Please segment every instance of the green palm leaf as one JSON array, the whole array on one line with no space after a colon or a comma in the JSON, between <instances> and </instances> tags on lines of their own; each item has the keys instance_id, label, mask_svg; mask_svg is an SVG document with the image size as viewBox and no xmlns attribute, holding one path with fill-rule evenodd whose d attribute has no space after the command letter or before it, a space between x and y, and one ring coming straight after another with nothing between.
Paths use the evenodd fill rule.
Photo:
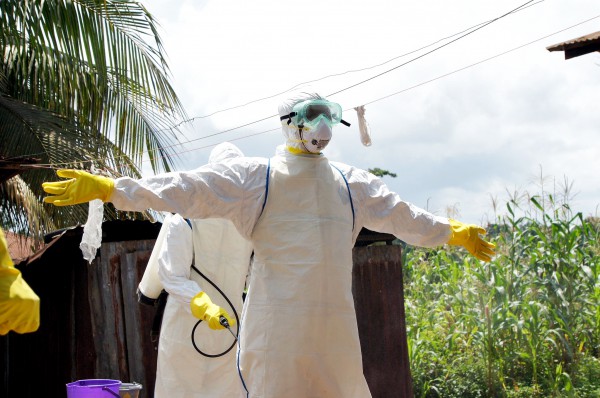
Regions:
<instances>
[{"instance_id":1,"label":"green palm leaf","mask_svg":"<svg viewBox=\"0 0 600 398\"><path fill-rule=\"evenodd\" d=\"M19 229L35 235L53 228L84 222L87 208L69 211L32 203L42 199L41 182L56 179L53 168L98 168L113 176L129 175L138 176L142 161L147 158L154 171L170 170L175 158L171 147L177 140L175 122L187 116L168 80L168 70L161 41L152 17L142 5L130 0L63 0L43 1L1 0L0 5L0 134L0 176L5 176L0 199L0 208L3 212L2 226ZM21 164L33 161L48 166L36 167ZM21 173L18 179L5 180L15 172ZM117 216L113 210L108 216Z\"/></svg>"}]
</instances>

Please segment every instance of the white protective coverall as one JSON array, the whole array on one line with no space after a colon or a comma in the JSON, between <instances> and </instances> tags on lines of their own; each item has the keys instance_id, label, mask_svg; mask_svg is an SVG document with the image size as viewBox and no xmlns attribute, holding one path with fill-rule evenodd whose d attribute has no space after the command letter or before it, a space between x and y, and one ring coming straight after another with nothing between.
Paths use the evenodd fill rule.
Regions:
<instances>
[{"instance_id":1,"label":"white protective coverall","mask_svg":"<svg viewBox=\"0 0 600 398\"><path fill-rule=\"evenodd\" d=\"M252 241L255 252L252 272L243 313L239 344L239 366L249 398L309 397L362 398L371 396L362 371L362 360L354 304L351 290L352 272L352 247L362 227L396 236L411 245L433 247L447 243L451 233L448 219L434 215L401 200L397 194L390 191L381 179L366 171L345 164L330 162L324 155L299 155L286 152L269 160L262 158L242 158L205 166L190 172L177 172L136 180L127 177L116 179L114 192L109 199L118 209L143 210L148 208L176 212L191 218L216 217L230 219L241 234Z\"/></svg>"},{"instance_id":2,"label":"white protective coverall","mask_svg":"<svg viewBox=\"0 0 600 398\"><path fill-rule=\"evenodd\" d=\"M235 311L241 315L242 297L252 251L251 243L240 235L231 221L223 219L190 219L191 227L184 218L177 214L166 218L162 228L166 229L158 259L160 283L169 294L163 317L158 350L157 372L154 398L242 397L244 391L237 369L235 347L223 356L212 358L203 356L194 349L191 339L192 331L198 320L190 313L190 300L201 291L205 291L214 303L224 308L234 317L233 311L221 294L195 271L190 268L192 263L224 292L235 307ZM194 338L199 349L208 354L217 354L225 351L236 341L227 330L211 330L204 321L195 329ZM236 155L237 148L228 143L217 146L211 153L210 162L217 162Z\"/></svg>"}]
</instances>

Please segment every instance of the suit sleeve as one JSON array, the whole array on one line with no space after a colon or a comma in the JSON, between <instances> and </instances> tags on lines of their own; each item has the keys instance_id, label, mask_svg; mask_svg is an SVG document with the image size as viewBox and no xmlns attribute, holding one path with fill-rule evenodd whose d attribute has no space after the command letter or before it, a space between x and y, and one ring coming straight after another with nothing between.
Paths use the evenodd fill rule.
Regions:
<instances>
[{"instance_id":1,"label":"suit sleeve","mask_svg":"<svg viewBox=\"0 0 600 398\"><path fill-rule=\"evenodd\" d=\"M168 226L167 234L160 251L158 260L159 268L159 278L164 288L169 294L171 298L183 304L185 308L189 311L191 299L202 290L197 283L190 279L191 267L194 255L191 228L181 216L175 215Z\"/></svg>"}]
</instances>

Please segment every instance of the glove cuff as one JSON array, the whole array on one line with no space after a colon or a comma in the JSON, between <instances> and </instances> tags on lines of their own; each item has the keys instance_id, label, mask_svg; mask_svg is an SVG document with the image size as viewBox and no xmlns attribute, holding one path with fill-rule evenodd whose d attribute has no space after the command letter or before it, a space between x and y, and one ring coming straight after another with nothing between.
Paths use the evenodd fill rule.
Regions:
<instances>
[{"instance_id":1,"label":"glove cuff","mask_svg":"<svg viewBox=\"0 0 600 398\"><path fill-rule=\"evenodd\" d=\"M114 180L111 178L106 177L102 177L101 183L102 189L102 194L100 198L98 198L104 202L108 202L113 193L115 184Z\"/></svg>"},{"instance_id":2,"label":"glove cuff","mask_svg":"<svg viewBox=\"0 0 600 398\"><path fill-rule=\"evenodd\" d=\"M197 318L202 320L206 320L207 313L213 304L211 300L207 294L203 290L193 297L190 304L190 308L193 315Z\"/></svg>"},{"instance_id":3,"label":"glove cuff","mask_svg":"<svg viewBox=\"0 0 600 398\"><path fill-rule=\"evenodd\" d=\"M469 235L469 228L464 224L453 219L449 219L450 227L451 231L451 235L447 243L447 244L452 245L460 245L464 244L464 242L468 241Z\"/></svg>"}]
</instances>

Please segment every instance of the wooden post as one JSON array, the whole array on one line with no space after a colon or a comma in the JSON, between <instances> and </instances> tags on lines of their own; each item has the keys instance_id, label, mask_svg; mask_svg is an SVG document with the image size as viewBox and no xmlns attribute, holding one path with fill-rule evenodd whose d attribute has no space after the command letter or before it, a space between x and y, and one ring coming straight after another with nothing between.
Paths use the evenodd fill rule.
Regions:
<instances>
[{"instance_id":1,"label":"wooden post","mask_svg":"<svg viewBox=\"0 0 600 398\"><path fill-rule=\"evenodd\" d=\"M414 398L408 353L405 319L402 271L400 246L385 245L357 247L353 248L353 292L363 359L363 370L373 398Z\"/></svg>"}]
</instances>

